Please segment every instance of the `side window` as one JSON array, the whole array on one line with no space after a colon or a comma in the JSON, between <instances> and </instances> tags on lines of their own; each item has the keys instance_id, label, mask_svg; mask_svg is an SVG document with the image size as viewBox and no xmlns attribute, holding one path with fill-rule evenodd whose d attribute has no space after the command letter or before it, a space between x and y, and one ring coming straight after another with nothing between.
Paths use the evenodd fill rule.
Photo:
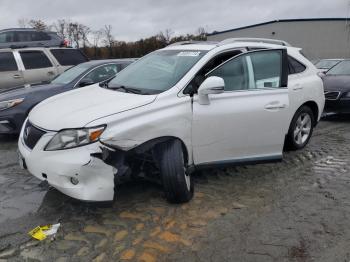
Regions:
<instances>
[{"instance_id":1,"label":"side window","mask_svg":"<svg viewBox=\"0 0 350 262\"><path fill-rule=\"evenodd\" d=\"M43 32L34 32L32 36L32 41L44 41L51 40L51 38L47 33Z\"/></svg>"},{"instance_id":2,"label":"side window","mask_svg":"<svg viewBox=\"0 0 350 262\"><path fill-rule=\"evenodd\" d=\"M52 64L45 54L41 51L22 51L18 52L20 53L25 69L36 69L52 67Z\"/></svg>"},{"instance_id":3,"label":"side window","mask_svg":"<svg viewBox=\"0 0 350 262\"><path fill-rule=\"evenodd\" d=\"M306 70L306 67L295 59L290 56L288 56L288 68L289 74L295 74L300 73Z\"/></svg>"},{"instance_id":4,"label":"side window","mask_svg":"<svg viewBox=\"0 0 350 262\"><path fill-rule=\"evenodd\" d=\"M116 75L118 71L118 68L116 64L111 64L109 65L101 66L97 68L92 71L87 75L83 78L83 80L87 79L91 80L95 83L98 83L108 79Z\"/></svg>"},{"instance_id":5,"label":"side window","mask_svg":"<svg viewBox=\"0 0 350 262\"><path fill-rule=\"evenodd\" d=\"M280 87L280 79L282 71L282 55L281 51L270 50L272 51L266 51L253 53L247 56L247 60L251 59L253 68L253 72L252 77L254 82L250 84L250 88L276 88Z\"/></svg>"},{"instance_id":6,"label":"side window","mask_svg":"<svg viewBox=\"0 0 350 262\"><path fill-rule=\"evenodd\" d=\"M15 37L14 32L4 32L0 34L0 43L15 42Z\"/></svg>"},{"instance_id":7,"label":"side window","mask_svg":"<svg viewBox=\"0 0 350 262\"><path fill-rule=\"evenodd\" d=\"M199 87L205 79L205 76L211 71L215 68L227 61L233 57L238 55L243 52L240 50L231 50L233 51L228 51L220 54L209 60L206 64L195 76L185 89L183 94L191 94L196 93Z\"/></svg>"},{"instance_id":8,"label":"side window","mask_svg":"<svg viewBox=\"0 0 350 262\"><path fill-rule=\"evenodd\" d=\"M76 65L85 62L89 61L88 60L79 50L73 49L51 49L50 51L52 54L56 59L62 66Z\"/></svg>"},{"instance_id":9,"label":"side window","mask_svg":"<svg viewBox=\"0 0 350 262\"><path fill-rule=\"evenodd\" d=\"M17 71L18 69L14 56L12 52L0 52L0 72L13 71Z\"/></svg>"},{"instance_id":10,"label":"side window","mask_svg":"<svg viewBox=\"0 0 350 262\"><path fill-rule=\"evenodd\" d=\"M16 37L16 41L21 42L28 42L33 41L32 38L32 34L34 33L27 31L17 31L16 33L15 31Z\"/></svg>"},{"instance_id":11,"label":"side window","mask_svg":"<svg viewBox=\"0 0 350 262\"><path fill-rule=\"evenodd\" d=\"M245 54L238 57L234 58L210 72L207 76L217 76L223 78L225 83L225 90L230 91L254 89L274 88L278 88L281 86L282 70L282 50L265 50Z\"/></svg>"},{"instance_id":12,"label":"side window","mask_svg":"<svg viewBox=\"0 0 350 262\"><path fill-rule=\"evenodd\" d=\"M225 91L243 90L248 89L249 77L248 70L247 61L245 56L240 56L240 57L233 59L211 72L208 76L217 76L223 78L225 83Z\"/></svg>"}]
</instances>

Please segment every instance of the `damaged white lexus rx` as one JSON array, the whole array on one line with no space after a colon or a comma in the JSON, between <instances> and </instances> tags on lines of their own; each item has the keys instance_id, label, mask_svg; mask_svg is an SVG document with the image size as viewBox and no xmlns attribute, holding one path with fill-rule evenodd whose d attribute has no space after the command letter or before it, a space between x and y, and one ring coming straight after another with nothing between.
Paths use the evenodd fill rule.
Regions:
<instances>
[{"instance_id":1,"label":"damaged white lexus rx","mask_svg":"<svg viewBox=\"0 0 350 262\"><path fill-rule=\"evenodd\" d=\"M125 178L140 175L161 181L167 200L173 203L187 202L193 197L194 186L191 174L197 169L226 165L281 160L284 148L301 149L307 144L323 110L324 104L323 84L317 73L317 69L300 53L300 49L293 47L282 41L262 39L229 39L222 42L181 42L151 53L126 68L107 84L101 86L97 84L58 95L43 101L32 110L23 126L18 143L21 164L32 174L65 194L77 199L89 201L112 201L118 191L118 184Z\"/></svg>"}]
</instances>

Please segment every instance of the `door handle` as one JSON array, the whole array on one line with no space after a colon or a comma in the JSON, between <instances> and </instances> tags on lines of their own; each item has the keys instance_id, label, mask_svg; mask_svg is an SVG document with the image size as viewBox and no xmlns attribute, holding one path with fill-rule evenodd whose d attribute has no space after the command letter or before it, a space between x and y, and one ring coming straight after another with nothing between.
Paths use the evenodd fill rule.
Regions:
<instances>
[{"instance_id":1,"label":"door handle","mask_svg":"<svg viewBox=\"0 0 350 262\"><path fill-rule=\"evenodd\" d=\"M292 89L296 91L299 90L303 89L303 86L301 84L298 84L294 85Z\"/></svg>"},{"instance_id":2,"label":"door handle","mask_svg":"<svg viewBox=\"0 0 350 262\"><path fill-rule=\"evenodd\" d=\"M54 72L52 71L48 71L47 74L50 75L54 75Z\"/></svg>"},{"instance_id":3,"label":"door handle","mask_svg":"<svg viewBox=\"0 0 350 262\"><path fill-rule=\"evenodd\" d=\"M14 77L12 78L17 79L22 78L22 76L18 74L16 74L12 76Z\"/></svg>"},{"instance_id":4,"label":"door handle","mask_svg":"<svg viewBox=\"0 0 350 262\"><path fill-rule=\"evenodd\" d=\"M286 108L286 104L267 104L264 108L268 110L282 109Z\"/></svg>"}]
</instances>

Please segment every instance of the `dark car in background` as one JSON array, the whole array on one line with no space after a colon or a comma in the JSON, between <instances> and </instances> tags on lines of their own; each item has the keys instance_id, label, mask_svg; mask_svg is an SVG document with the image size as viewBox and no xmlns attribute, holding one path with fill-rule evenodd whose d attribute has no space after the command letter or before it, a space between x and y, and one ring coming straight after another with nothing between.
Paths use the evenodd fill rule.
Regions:
<instances>
[{"instance_id":1,"label":"dark car in background","mask_svg":"<svg viewBox=\"0 0 350 262\"><path fill-rule=\"evenodd\" d=\"M66 46L65 40L60 37L56 32L46 31L41 31L31 28L12 28L8 29L0 30L0 48L11 48L34 47L59 47Z\"/></svg>"},{"instance_id":2,"label":"dark car in background","mask_svg":"<svg viewBox=\"0 0 350 262\"><path fill-rule=\"evenodd\" d=\"M0 93L0 134L18 134L24 121L32 108L39 103L49 97L65 92L97 83L103 83L108 81L113 78L116 74L130 64L136 60L134 59L116 59L114 60L96 60L80 64L69 69L51 81L50 83L42 85L34 85L27 87L14 88L10 90Z\"/></svg>"},{"instance_id":3,"label":"dark car in background","mask_svg":"<svg viewBox=\"0 0 350 262\"><path fill-rule=\"evenodd\" d=\"M324 111L327 113L350 113L350 60L343 60L326 72L322 77L324 84L324 89L325 97L326 101Z\"/></svg>"},{"instance_id":4,"label":"dark car in background","mask_svg":"<svg viewBox=\"0 0 350 262\"><path fill-rule=\"evenodd\" d=\"M336 65L340 62L344 60L342 59L323 59L321 60L320 60L316 63L315 64L316 68L319 69L320 72L326 72L330 69Z\"/></svg>"}]
</instances>

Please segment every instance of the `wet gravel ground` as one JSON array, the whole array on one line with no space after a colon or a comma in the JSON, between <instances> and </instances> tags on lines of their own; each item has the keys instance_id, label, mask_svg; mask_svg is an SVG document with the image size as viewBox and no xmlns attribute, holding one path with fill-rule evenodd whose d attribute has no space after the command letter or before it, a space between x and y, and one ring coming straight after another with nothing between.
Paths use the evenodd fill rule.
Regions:
<instances>
[{"instance_id":1,"label":"wet gravel ground","mask_svg":"<svg viewBox=\"0 0 350 262\"><path fill-rule=\"evenodd\" d=\"M350 117L328 117L319 124L310 143L304 150L285 153L283 162L259 165L244 166L219 170L207 170L195 176L196 188L194 199L189 204L177 205L168 204L165 200L160 186L144 181L125 184L119 188L117 200L110 206L100 206L74 201L55 190L44 185L17 166L16 138L0 137L0 260L21 261L214 261L350 261ZM26 232L38 225L58 222L62 224L55 239L48 239L41 242L30 239Z\"/></svg>"}]
</instances>

